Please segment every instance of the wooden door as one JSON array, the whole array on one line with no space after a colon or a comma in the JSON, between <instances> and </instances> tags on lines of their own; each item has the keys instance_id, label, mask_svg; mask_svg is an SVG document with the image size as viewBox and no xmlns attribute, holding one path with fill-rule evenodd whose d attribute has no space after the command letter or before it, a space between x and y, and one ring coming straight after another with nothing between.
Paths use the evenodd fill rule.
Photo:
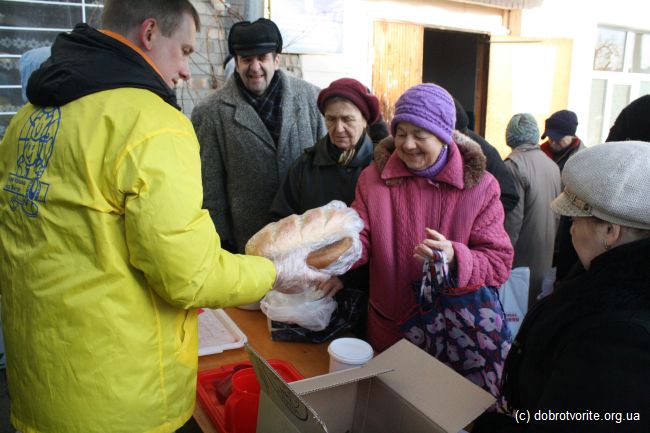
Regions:
<instances>
[{"instance_id":1,"label":"wooden door","mask_svg":"<svg viewBox=\"0 0 650 433\"><path fill-rule=\"evenodd\" d=\"M420 25L382 21L375 21L373 31L374 59L372 71L372 81L373 91L380 101L380 106L383 117L389 124L394 114L394 105L396 101L403 92L412 86L422 82L423 46L424 27Z\"/></svg>"},{"instance_id":2,"label":"wooden door","mask_svg":"<svg viewBox=\"0 0 650 433\"><path fill-rule=\"evenodd\" d=\"M553 112L567 108L569 87L572 47L572 41L568 39L528 39L517 37L492 37L490 43L488 88L487 97L485 139L498 149L502 156L506 156L511 152L505 143L505 130L512 115L522 112L529 112L536 118L541 134L544 129L544 122Z\"/></svg>"}]
</instances>

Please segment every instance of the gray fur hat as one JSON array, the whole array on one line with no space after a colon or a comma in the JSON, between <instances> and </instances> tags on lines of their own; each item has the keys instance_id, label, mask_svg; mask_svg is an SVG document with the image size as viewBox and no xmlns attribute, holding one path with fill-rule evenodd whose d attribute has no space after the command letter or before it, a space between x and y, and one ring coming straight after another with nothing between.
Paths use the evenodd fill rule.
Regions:
<instances>
[{"instance_id":1,"label":"gray fur hat","mask_svg":"<svg viewBox=\"0 0 650 433\"><path fill-rule=\"evenodd\" d=\"M552 208L558 214L568 216L593 216L606 221L628 227L650 230L650 178L648 174L650 167L650 143L638 141L627 141L623 142L610 142L593 146L576 153L568 160L562 172L562 180L565 185L564 191L550 203Z\"/></svg>"},{"instance_id":2,"label":"gray fur hat","mask_svg":"<svg viewBox=\"0 0 650 433\"><path fill-rule=\"evenodd\" d=\"M511 118L506 129L506 143L511 149L523 144L539 144L540 134L539 129L536 121L532 114L526 113L518 113Z\"/></svg>"}]
</instances>

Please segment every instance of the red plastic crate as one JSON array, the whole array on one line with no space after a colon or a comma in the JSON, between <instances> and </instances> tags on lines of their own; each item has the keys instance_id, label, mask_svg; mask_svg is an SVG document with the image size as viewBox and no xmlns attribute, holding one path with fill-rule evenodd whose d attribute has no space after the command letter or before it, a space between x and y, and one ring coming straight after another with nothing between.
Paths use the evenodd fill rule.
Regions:
<instances>
[{"instance_id":1,"label":"red plastic crate","mask_svg":"<svg viewBox=\"0 0 650 433\"><path fill-rule=\"evenodd\" d=\"M217 430L221 433L232 433L226 428L225 403L221 403L217 395L217 388L218 384L229 376L231 376L236 369L248 367L253 368L250 360L238 363L230 364L215 369L205 370L198 373L197 388L197 395L199 402ZM304 377L291 363L281 360L273 359L268 361L275 371L288 382L304 379Z\"/></svg>"}]
</instances>

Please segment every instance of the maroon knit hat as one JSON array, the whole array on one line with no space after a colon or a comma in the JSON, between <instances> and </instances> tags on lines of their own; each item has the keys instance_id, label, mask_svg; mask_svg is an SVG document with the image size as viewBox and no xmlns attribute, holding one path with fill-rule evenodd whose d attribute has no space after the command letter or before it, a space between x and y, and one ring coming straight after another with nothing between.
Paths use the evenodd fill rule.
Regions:
<instances>
[{"instance_id":1,"label":"maroon knit hat","mask_svg":"<svg viewBox=\"0 0 650 433\"><path fill-rule=\"evenodd\" d=\"M324 116L326 101L333 97L340 97L348 100L358 108L369 125L375 123L379 118L379 104L378 100L365 86L355 79L349 78L342 78L332 82L328 87L320 91L318 97L317 104L320 111Z\"/></svg>"}]
</instances>

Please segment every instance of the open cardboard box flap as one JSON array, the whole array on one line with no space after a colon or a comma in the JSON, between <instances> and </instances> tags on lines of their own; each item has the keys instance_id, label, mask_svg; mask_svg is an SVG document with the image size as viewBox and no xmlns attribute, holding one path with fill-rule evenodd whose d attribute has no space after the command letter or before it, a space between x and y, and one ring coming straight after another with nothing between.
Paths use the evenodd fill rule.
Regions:
<instances>
[{"instance_id":1,"label":"open cardboard box flap","mask_svg":"<svg viewBox=\"0 0 650 433\"><path fill-rule=\"evenodd\" d=\"M257 432L341 433L346 432L356 433L384 431L394 433L405 432L433 431L456 433L471 422L495 401L492 396L408 341L402 340L361 367L323 375L289 384L283 381L253 349L246 346L261 386L261 396Z\"/></svg>"}]
</instances>

